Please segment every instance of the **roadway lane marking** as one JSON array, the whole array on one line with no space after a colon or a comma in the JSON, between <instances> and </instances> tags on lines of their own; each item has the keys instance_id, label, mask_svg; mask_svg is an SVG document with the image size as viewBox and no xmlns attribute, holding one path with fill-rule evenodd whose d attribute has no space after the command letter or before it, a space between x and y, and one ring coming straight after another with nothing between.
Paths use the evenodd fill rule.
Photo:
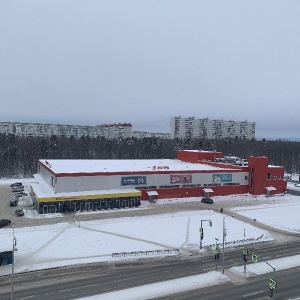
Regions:
<instances>
[{"instance_id":1,"label":"roadway lane marking","mask_svg":"<svg viewBox=\"0 0 300 300\"><path fill-rule=\"evenodd\" d=\"M260 293L264 292L264 290L260 290L262 291L259 291L248 294L241 296L244 298L253 296L257 294L261 294Z\"/></svg>"}]
</instances>

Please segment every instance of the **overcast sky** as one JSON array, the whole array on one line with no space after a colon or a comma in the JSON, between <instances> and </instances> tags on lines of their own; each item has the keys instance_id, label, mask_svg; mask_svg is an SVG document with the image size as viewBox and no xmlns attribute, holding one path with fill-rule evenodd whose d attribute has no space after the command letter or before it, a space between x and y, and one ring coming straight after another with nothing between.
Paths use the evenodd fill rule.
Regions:
<instances>
[{"instance_id":1,"label":"overcast sky","mask_svg":"<svg viewBox=\"0 0 300 300\"><path fill-rule=\"evenodd\" d=\"M300 117L300 1L252 0L219 0L80 0L28 0L24 1L0 0L0 93L1 98L0 121L36 122L65 124L94 125L108 123L131 122L134 130L143 130L155 132L170 132L170 117L175 116L235 120L256 122L256 138L299 139Z\"/></svg>"}]
</instances>

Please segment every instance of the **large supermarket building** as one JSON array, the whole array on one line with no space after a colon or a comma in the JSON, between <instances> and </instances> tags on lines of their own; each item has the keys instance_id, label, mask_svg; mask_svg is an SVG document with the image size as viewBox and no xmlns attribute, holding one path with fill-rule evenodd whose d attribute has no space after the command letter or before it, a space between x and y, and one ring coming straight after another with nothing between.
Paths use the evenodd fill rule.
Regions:
<instances>
[{"instance_id":1,"label":"large supermarket building","mask_svg":"<svg viewBox=\"0 0 300 300\"><path fill-rule=\"evenodd\" d=\"M177 159L114 160L38 160L38 173L34 175L38 180L38 184L32 184L31 192L34 202L39 213L51 213L84 210L93 210L132 207L138 207L142 200L154 200L168 198L202 197L249 193L255 195L264 194L269 195L286 192L286 182L284 178L284 167L269 165L267 157L257 157L251 156L246 160L240 160L234 157L225 157L222 152L209 151L177 150Z\"/></svg>"}]
</instances>

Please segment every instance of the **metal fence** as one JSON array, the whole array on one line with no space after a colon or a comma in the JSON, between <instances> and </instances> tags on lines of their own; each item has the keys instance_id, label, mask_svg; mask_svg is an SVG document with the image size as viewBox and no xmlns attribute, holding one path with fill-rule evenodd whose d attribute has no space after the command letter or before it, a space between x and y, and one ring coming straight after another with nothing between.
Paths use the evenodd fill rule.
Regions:
<instances>
[{"instance_id":1,"label":"metal fence","mask_svg":"<svg viewBox=\"0 0 300 300\"><path fill-rule=\"evenodd\" d=\"M179 249L165 249L167 250L162 250L146 251L142 251L126 252L116 253L112 253L112 257L128 257L145 256L155 256L162 255L166 256L171 255L176 255L180 254Z\"/></svg>"}]
</instances>

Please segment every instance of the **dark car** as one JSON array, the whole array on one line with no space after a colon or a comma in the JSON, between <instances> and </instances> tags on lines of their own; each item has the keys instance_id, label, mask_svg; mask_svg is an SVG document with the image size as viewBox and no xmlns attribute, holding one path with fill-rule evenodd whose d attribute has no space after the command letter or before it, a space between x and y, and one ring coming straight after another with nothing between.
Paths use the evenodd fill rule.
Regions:
<instances>
[{"instance_id":1,"label":"dark car","mask_svg":"<svg viewBox=\"0 0 300 300\"><path fill-rule=\"evenodd\" d=\"M9 226L11 224L11 220L5 219L1 219L0 222L0 229L2 227Z\"/></svg>"},{"instance_id":2,"label":"dark car","mask_svg":"<svg viewBox=\"0 0 300 300\"><path fill-rule=\"evenodd\" d=\"M17 206L18 202L18 200L16 199L11 199L9 203L10 207L12 207Z\"/></svg>"},{"instance_id":3,"label":"dark car","mask_svg":"<svg viewBox=\"0 0 300 300\"><path fill-rule=\"evenodd\" d=\"M23 197L29 195L27 193L23 192L19 192L15 195L18 197Z\"/></svg>"},{"instance_id":4,"label":"dark car","mask_svg":"<svg viewBox=\"0 0 300 300\"><path fill-rule=\"evenodd\" d=\"M213 204L213 199L209 198L202 198L201 202L209 204Z\"/></svg>"},{"instance_id":5,"label":"dark car","mask_svg":"<svg viewBox=\"0 0 300 300\"><path fill-rule=\"evenodd\" d=\"M22 183L20 182L16 182L10 185L12 187L22 186Z\"/></svg>"},{"instance_id":6,"label":"dark car","mask_svg":"<svg viewBox=\"0 0 300 300\"><path fill-rule=\"evenodd\" d=\"M17 209L16 211L15 209L15 214L18 216L24 216L24 212L23 209Z\"/></svg>"},{"instance_id":7,"label":"dark car","mask_svg":"<svg viewBox=\"0 0 300 300\"><path fill-rule=\"evenodd\" d=\"M24 192L24 188L25 187L22 186L18 187L12 188L12 192Z\"/></svg>"}]
</instances>

